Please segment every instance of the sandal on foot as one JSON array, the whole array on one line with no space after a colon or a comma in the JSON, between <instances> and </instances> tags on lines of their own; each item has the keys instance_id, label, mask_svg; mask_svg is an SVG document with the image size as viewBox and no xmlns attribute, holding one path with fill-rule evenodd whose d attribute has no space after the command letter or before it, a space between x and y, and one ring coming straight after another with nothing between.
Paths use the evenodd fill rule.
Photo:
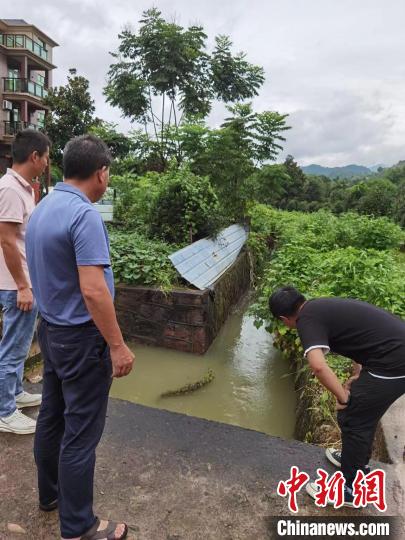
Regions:
<instances>
[{"instance_id":1,"label":"sandal on foot","mask_svg":"<svg viewBox=\"0 0 405 540\"><path fill-rule=\"evenodd\" d=\"M39 507L41 511L48 512L55 510L58 506L58 501L56 498L55 500L48 504L45 504L39 503Z\"/></svg>"},{"instance_id":2,"label":"sandal on foot","mask_svg":"<svg viewBox=\"0 0 405 540\"><path fill-rule=\"evenodd\" d=\"M98 529L100 525L100 520L96 517L96 522L84 535L80 537L80 540L123 540L127 537L128 531L128 527L124 522L123 525L125 526L124 531L119 537L115 537L115 531L118 525L122 523L118 523L108 520L106 528L99 530Z\"/></svg>"}]
</instances>

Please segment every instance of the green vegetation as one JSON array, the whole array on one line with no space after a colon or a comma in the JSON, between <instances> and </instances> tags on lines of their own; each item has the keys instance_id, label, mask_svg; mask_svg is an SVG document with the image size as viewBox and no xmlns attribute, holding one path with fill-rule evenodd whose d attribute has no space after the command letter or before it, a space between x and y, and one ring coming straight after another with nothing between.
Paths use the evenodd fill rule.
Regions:
<instances>
[{"instance_id":1,"label":"green vegetation","mask_svg":"<svg viewBox=\"0 0 405 540\"><path fill-rule=\"evenodd\" d=\"M63 150L66 144L72 137L84 134L98 121L94 116L95 107L94 102L89 93L89 82L85 77L76 75L76 70L71 70L71 74L66 85L51 89L43 102L50 107L51 111L45 118L45 129L52 142L52 146L50 155L52 160L58 167L62 167L62 158Z\"/></svg>"},{"instance_id":2,"label":"green vegetation","mask_svg":"<svg viewBox=\"0 0 405 540\"><path fill-rule=\"evenodd\" d=\"M116 281L120 283L139 285L159 286L165 289L170 289L177 281L178 276L172 264L167 256L178 248L174 245L169 245L159 241L153 240L135 232L129 233L126 232L110 231L111 254L112 264Z\"/></svg>"},{"instance_id":3,"label":"green vegetation","mask_svg":"<svg viewBox=\"0 0 405 540\"><path fill-rule=\"evenodd\" d=\"M231 51L232 43L227 36L216 36L215 41L216 45L212 53L207 52L206 41L207 37L202 26L193 25L188 28L184 28L173 22L166 21L159 10L152 8L143 13L138 32L134 33L127 29L119 35L120 43L118 52L111 55L117 60L110 68L105 94L109 103L120 108L125 116L144 125L146 132L151 128L155 154L160 158L160 166L163 170L173 156L181 160L178 145L169 140L169 132L173 126L177 131L183 120L190 117L204 118L209 114L214 100L218 100L228 103L248 99L255 96L264 81L264 68L248 63L244 53L233 55Z\"/></svg>"},{"instance_id":4,"label":"green vegetation","mask_svg":"<svg viewBox=\"0 0 405 540\"><path fill-rule=\"evenodd\" d=\"M283 165L270 165L264 166L251 178L252 192L256 201L268 204L281 209L308 212L314 212L322 209L329 210L337 215L348 212L353 212L374 217L385 216L395 221L404 228L405 224L405 164L401 162L393 168L381 170L377 173L370 173L368 177L361 177L346 179L335 179L324 176L317 176L306 174L300 169L292 157L288 156Z\"/></svg>"},{"instance_id":5,"label":"green vegetation","mask_svg":"<svg viewBox=\"0 0 405 540\"><path fill-rule=\"evenodd\" d=\"M334 401L318 382L310 377L307 366L303 359L303 351L296 331L288 329L279 321L270 319L268 304L269 296L277 287L288 284L294 285L309 298L324 296L338 296L362 299L395 313L401 317L405 317L405 266L397 248L404 239L404 232L396 225L385 218L370 218L354 214L344 214L339 217L325 211L309 214L281 211L262 205L255 205L250 210L252 231L249 243L255 257L258 283L257 290L257 300L252 309L257 318L258 326L266 322L268 330L275 334L275 345L282 349L287 357L295 361L297 377L302 378L302 399L311 403L313 414L311 427L307 429L306 437L316 442L324 439L315 426L334 425ZM351 362L333 355L327 357L342 380L346 379ZM277 246L271 257L269 251L269 238L271 246Z\"/></svg>"}]
</instances>

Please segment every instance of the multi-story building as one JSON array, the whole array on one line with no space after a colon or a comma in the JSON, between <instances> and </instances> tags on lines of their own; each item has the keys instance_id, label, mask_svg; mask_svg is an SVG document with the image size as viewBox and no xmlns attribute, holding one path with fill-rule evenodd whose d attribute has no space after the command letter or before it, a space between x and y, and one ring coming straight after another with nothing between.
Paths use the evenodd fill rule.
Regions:
<instances>
[{"instance_id":1,"label":"multi-story building","mask_svg":"<svg viewBox=\"0 0 405 540\"><path fill-rule=\"evenodd\" d=\"M52 62L53 48L58 44L36 27L20 19L0 19L0 172L4 171L10 164L11 152L11 143L15 134L20 130L28 127L40 130L44 126L45 117L49 109L43 102L52 83L52 71L55 67Z\"/></svg>"}]
</instances>

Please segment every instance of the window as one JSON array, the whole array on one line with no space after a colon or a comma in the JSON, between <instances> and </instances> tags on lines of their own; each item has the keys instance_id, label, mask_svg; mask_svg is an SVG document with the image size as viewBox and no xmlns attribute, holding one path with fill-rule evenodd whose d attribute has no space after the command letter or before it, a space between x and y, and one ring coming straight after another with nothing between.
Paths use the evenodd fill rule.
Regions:
<instances>
[{"instance_id":1,"label":"window","mask_svg":"<svg viewBox=\"0 0 405 540\"><path fill-rule=\"evenodd\" d=\"M15 47L18 47L23 48L25 46L24 41L24 36L22 35L16 35L15 38Z\"/></svg>"},{"instance_id":2,"label":"window","mask_svg":"<svg viewBox=\"0 0 405 540\"><path fill-rule=\"evenodd\" d=\"M45 112L41 111L38 111L37 114L37 123L38 127L42 128L44 127L45 119Z\"/></svg>"},{"instance_id":3,"label":"window","mask_svg":"<svg viewBox=\"0 0 405 540\"><path fill-rule=\"evenodd\" d=\"M8 78L19 78L19 69L11 68L9 68L8 71Z\"/></svg>"}]
</instances>

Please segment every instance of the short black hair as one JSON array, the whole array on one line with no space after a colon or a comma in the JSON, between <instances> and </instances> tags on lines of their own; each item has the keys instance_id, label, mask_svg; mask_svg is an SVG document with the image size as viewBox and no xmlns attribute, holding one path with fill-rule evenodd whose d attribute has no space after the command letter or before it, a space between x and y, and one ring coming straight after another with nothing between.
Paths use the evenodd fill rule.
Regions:
<instances>
[{"instance_id":1,"label":"short black hair","mask_svg":"<svg viewBox=\"0 0 405 540\"><path fill-rule=\"evenodd\" d=\"M26 162L31 154L36 151L42 157L51 146L51 143L48 137L43 132L33 129L25 129L17 133L12 144L12 153L13 163L17 163L21 164Z\"/></svg>"},{"instance_id":2,"label":"short black hair","mask_svg":"<svg viewBox=\"0 0 405 540\"><path fill-rule=\"evenodd\" d=\"M298 309L306 300L305 296L292 286L284 286L273 292L269 299L269 307L272 314L275 318L294 316L297 313Z\"/></svg>"},{"instance_id":3,"label":"short black hair","mask_svg":"<svg viewBox=\"0 0 405 540\"><path fill-rule=\"evenodd\" d=\"M105 143L99 138L91 134L86 134L71 139L65 146L63 154L63 173L65 179L73 178L81 180L85 180L98 170L104 167L109 167L112 161L112 157L110 151Z\"/></svg>"}]
</instances>

